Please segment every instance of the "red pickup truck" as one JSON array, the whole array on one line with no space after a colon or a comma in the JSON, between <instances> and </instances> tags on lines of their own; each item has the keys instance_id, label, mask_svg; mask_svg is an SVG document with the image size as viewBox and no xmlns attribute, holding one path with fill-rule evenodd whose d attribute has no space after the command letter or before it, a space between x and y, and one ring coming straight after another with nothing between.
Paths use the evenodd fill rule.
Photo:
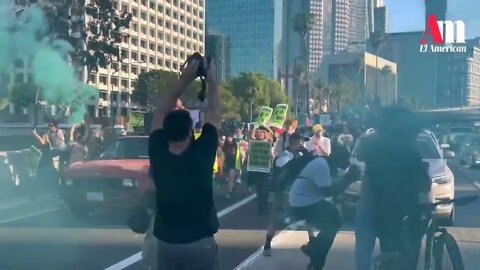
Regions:
<instances>
[{"instance_id":1,"label":"red pickup truck","mask_svg":"<svg viewBox=\"0 0 480 270\"><path fill-rule=\"evenodd\" d=\"M63 199L70 207L74 214L82 217L96 210L119 210L122 212L128 211L142 200L145 192L154 190L154 185L148 175L149 164L148 153L148 136L127 136L120 138L106 148L98 160L74 163L63 174L60 185L60 193Z\"/></svg>"}]
</instances>

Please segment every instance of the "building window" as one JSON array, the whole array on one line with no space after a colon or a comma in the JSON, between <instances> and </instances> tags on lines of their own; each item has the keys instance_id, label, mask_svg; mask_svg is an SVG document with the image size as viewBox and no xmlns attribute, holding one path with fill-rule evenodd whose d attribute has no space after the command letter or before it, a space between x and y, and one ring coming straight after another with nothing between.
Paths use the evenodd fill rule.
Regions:
<instances>
[{"instance_id":1,"label":"building window","mask_svg":"<svg viewBox=\"0 0 480 270\"><path fill-rule=\"evenodd\" d=\"M141 0L141 4L145 6L147 6L147 0Z\"/></svg>"},{"instance_id":2,"label":"building window","mask_svg":"<svg viewBox=\"0 0 480 270\"><path fill-rule=\"evenodd\" d=\"M123 37L123 41L124 43L128 43L129 41L129 36L125 35Z\"/></svg>"},{"instance_id":3,"label":"building window","mask_svg":"<svg viewBox=\"0 0 480 270\"><path fill-rule=\"evenodd\" d=\"M185 16L183 15L180 16L180 21L183 22L185 22Z\"/></svg>"},{"instance_id":4,"label":"building window","mask_svg":"<svg viewBox=\"0 0 480 270\"><path fill-rule=\"evenodd\" d=\"M159 45L157 47L157 51L161 53L163 53L163 46Z\"/></svg>"},{"instance_id":5,"label":"building window","mask_svg":"<svg viewBox=\"0 0 480 270\"><path fill-rule=\"evenodd\" d=\"M163 19L159 18L157 20L157 25L163 27L164 22Z\"/></svg>"},{"instance_id":6,"label":"building window","mask_svg":"<svg viewBox=\"0 0 480 270\"><path fill-rule=\"evenodd\" d=\"M171 10L168 8L165 9L165 13L167 16L171 16Z\"/></svg>"},{"instance_id":7,"label":"building window","mask_svg":"<svg viewBox=\"0 0 480 270\"><path fill-rule=\"evenodd\" d=\"M138 82L135 81L131 81L131 88L135 88L136 87L136 83Z\"/></svg>"},{"instance_id":8,"label":"building window","mask_svg":"<svg viewBox=\"0 0 480 270\"><path fill-rule=\"evenodd\" d=\"M173 12L173 17L174 19L178 19L179 18L179 14L177 12Z\"/></svg>"},{"instance_id":9,"label":"building window","mask_svg":"<svg viewBox=\"0 0 480 270\"><path fill-rule=\"evenodd\" d=\"M155 37L155 30L154 29L150 29L150 35L151 37Z\"/></svg>"},{"instance_id":10,"label":"building window","mask_svg":"<svg viewBox=\"0 0 480 270\"><path fill-rule=\"evenodd\" d=\"M173 36L172 42L174 45L178 45L178 38L174 37Z\"/></svg>"},{"instance_id":11,"label":"building window","mask_svg":"<svg viewBox=\"0 0 480 270\"><path fill-rule=\"evenodd\" d=\"M177 70L178 68L178 64L175 62L173 62L173 69Z\"/></svg>"},{"instance_id":12,"label":"building window","mask_svg":"<svg viewBox=\"0 0 480 270\"><path fill-rule=\"evenodd\" d=\"M121 85L123 88L127 88L128 84L128 80L122 79L121 81Z\"/></svg>"},{"instance_id":13,"label":"building window","mask_svg":"<svg viewBox=\"0 0 480 270\"><path fill-rule=\"evenodd\" d=\"M137 66L133 66L131 67L131 71L133 74L137 74L138 70L138 67Z\"/></svg>"},{"instance_id":14,"label":"building window","mask_svg":"<svg viewBox=\"0 0 480 270\"><path fill-rule=\"evenodd\" d=\"M198 24L196 20L193 20L193 25L196 29L198 25ZM190 23L189 22L189 24L190 24Z\"/></svg>"},{"instance_id":15,"label":"building window","mask_svg":"<svg viewBox=\"0 0 480 270\"><path fill-rule=\"evenodd\" d=\"M178 32L178 25L174 24L173 25L173 31Z\"/></svg>"},{"instance_id":16,"label":"building window","mask_svg":"<svg viewBox=\"0 0 480 270\"><path fill-rule=\"evenodd\" d=\"M154 15L150 15L150 21L151 23L155 23L156 19L155 21L155 16Z\"/></svg>"},{"instance_id":17,"label":"building window","mask_svg":"<svg viewBox=\"0 0 480 270\"><path fill-rule=\"evenodd\" d=\"M138 9L134 8L132 8L132 12L131 13L133 17L138 17Z\"/></svg>"},{"instance_id":18,"label":"building window","mask_svg":"<svg viewBox=\"0 0 480 270\"><path fill-rule=\"evenodd\" d=\"M124 58L128 57L128 53L127 50L123 49L122 49L120 53L122 55L120 56Z\"/></svg>"},{"instance_id":19,"label":"building window","mask_svg":"<svg viewBox=\"0 0 480 270\"><path fill-rule=\"evenodd\" d=\"M204 16L202 11L199 12L199 17L203 19Z\"/></svg>"},{"instance_id":20,"label":"building window","mask_svg":"<svg viewBox=\"0 0 480 270\"><path fill-rule=\"evenodd\" d=\"M196 39L197 39L197 33L195 32L193 32L193 38Z\"/></svg>"},{"instance_id":21,"label":"building window","mask_svg":"<svg viewBox=\"0 0 480 270\"><path fill-rule=\"evenodd\" d=\"M158 11L162 13L163 13L164 9L165 8L161 5L158 5L157 8Z\"/></svg>"},{"instance_id":22,"label":"building window","mask_svg":"<svg viewBox=\"0 0 480 270\"><path fill-rule=\"evenodd\" d=\"M141 19L147 21L148 19L147 14L145 12L141 12L141 16L140 14Z\"/></svg>"},{"instance_id":23,"label":"building window","mask_svg":"<svg viewBox=\"0 0 480 270\"><path fill-rule=\"evenodd\" d=\"M162 66L163 65L162 61L163 60L159 58L158 60L157 58L157 65Z\"/></svg>"},{"instance_id":24,"label":"building window","mask_svg":"<svg viewBox=\"0 0 480 270\"><path fill-rule=\"evenodd\" d=\"M191 37L192 33L191 34L191 30L187 30L187 36L190 37Z\"/></svg>"},{"instance_id":25,"label":"building window","mask_svg":"<svg viewBox=\"0 0 480 270\"><path fill-rule=\"evenodd\" d=\"M166 34L166 40L167 42L171 42L171 36L168 34Z\"/></svg>"},{"instance_id":26,"label":"building window","mask_svg":"<svg viewBox=\"0 0 480 270\"><path fill-rule=\"evenodd\" d=\"M180 8L183 10L185 10L185 3L180 3Z\"/></svg>"},{"instance_id":27,"label":"building window","mask_svg":"<svg viewBox=\"0 0 480 270\"><path fill-rule=\"evenodd\" d=\"M165 54L170 55L171 55L171 49L167 47L166 49L165 47Z\"/></svg>"},{"instance_id":28,"label":"building window","mask_svg":"<svg viewBox=\"0 0 480 270\"><path fill-rule=\"evenodd\" d=\"M187 5L187 12L190 13L192 12L192 7L189 5Z\"/></svg>"},{"instance_id":29,"label":"building window","mask_svg":"<svg viewBox=\"0 0 480 270\"><path fill-rule=\"evenodd\" d=\"M132 60L133 60L137 61L138 59L138 54L135 52L131 52L131 56Z\"/></svg>"},{"instance_id":30,"label":"building window","mask_svg":"<svg viewBox=\"0 0 480 270\"><path fill-rule=\"evenodd\" d=\"M203 24L201 23L199 23L199 27L197 27L201 30L203 30Z\"/></svg>"},{"instance_id":31,"label":"building window","mask_svg":"<svg viewBox=\"0 0 480 270\"><path fill-rule=\"evenodd\" d=\"M140 60L142 63L146 63L147 62L147 58L146 55L142 54L140 58Z\"/></svg>"},{"instance_id":32,"label":"building window","mask_svg":"<svg viewBox=\"0 0 480 270\"><path fill-rule=\"evenodd\" d=\"M157 33L157 38L161 40L164 40L164 33L163 33L159 31Z\"/></svg>"},{"instance_id":33,"label":"building window","mask_svg":"<svg viewBox=\"0 0 480 270\"><path fill-rule=\"evenodd\" d=\"M170 29L171 27L171 23L167 21L165 23L165 27L166 29Z\"/></svg>"},{"instance_id":34,"label":"building window","mask_svg":"<svg viewBox=\"0 0 480 270\"><path fill-rule=\"evenodd\" d=\"M122 72L128 72L128 66L126 64L122 64L121 68L122 70Z\"/></svg>"},{"instance_id":35,"label":"building window","mask_svg":"<svg viewBox=\"0 0 480 270\"><path fill-rule=\"evenodd\" d=\"M165 67L170 68L171 68L171 62L167 60L165 62Z\"/></svg>"},{"instance_id":36,"label":"building window","mask_svg":"<svg viewBox=\"0 0 480 270\"><path fill-rule=\"evenodd\" d=\"M118 85L118 78L116 77L112 77L111 80L111 84L114 85Z\"/></svg>"},{"instance_id":37,"label":"building window","mask_svg":"<svg viewBox=\"0 0 480 270\"><path fill-rule=\"evenodd\" d=\"M131 27L133 30L138 32L138 24L134 23L133 22Z\"/></svg>"},{"instance_id":38,"label":"building window","mask_svg":"<svg viewBox=\"0 0 480 270\"><path fill-rule=\"evenodd\" d=\"M141 26L141 33L146 35L147 33L147 28L145 26Z\"/></svg>"},{"instance_id":39,"label":"building window","mask_svg":"<svg viewBox=\"0 0 480 270\"><path fill-rule=\"evenodd\" d=\"M144 40L141 40L140 44L141 48L145 48L146 50L147 46L146 44L148 43Z\"/></svg>"},{"instance_id":40,"label":"building window","mask_svg":"<svg viewBox=\"0 0 480 270\"><path fill-rule=\"evenodd\" d=\"M146 73L146 69L145 68L141 68L141 73Z\"/></svg>"},{"instance_id":41,"label":"building window","mask_svg":"<svg viewBox=\"0 0 480 270\"><path fill-rule=\"evenodd\" d=\"M151 56L150 55L149 60L150 64L155 64L155 57Z\"/></svg>"},{"instance_id":42,"label":"building window","mask_svg":"<svg viewBox=\"0 0 480 270\"><path fill-rule=\"evenodd\" d=\"M138 39L134 37L131 38L131 43L136 46L138 46Z\"/></svg>"},{"instance_id":43,"label":"building window","mask_svg":"<svg viewBox=\"0 0 480 270\"><path fill-rule=\"evenodd\" d=\"M96 74L90 74L89 77L89 82L95 82L96 84L96 78L97 78Z\"/></svg>"},{"instance_id":44,"label":"building window","mask_svg":"<svg viewBox=\"0 0 480 270\"><path fill-rule=\"evenodd\" d=\"M184 27L180 27L180 33L184 35L185 33L185 28Z\"/></svg>"},{"instance_id":45,"label":"building window","mask_svg":"<svg viewBox=\"0 0 480 270\"><path fill-rule=\"evenodd\" d=\"M178 57L178 51L177 50L173 50L173 55L174 57Z\"/></svg>"},{"instance_id":46,"label":"building window","mask_svg":"<svg viewBox=\"0 0 480 270\"><path fill-rule=\"evenodd\" d=\"M150 9L153 9L154 11L155 7L155 2L151 1L150 0L149 5Z\"/></svg>"},{"instance_id":47,"label":"building window","mask_svg":"<svg viewBox=\"0 0 480 270\"><path fill-rule=\"evenodd\" d=\"M180 46L183 47L185 46L185 42L182 38L180 41Z\"/></svg>"},{"instance_id":48,"label":"building window","mask_svg":"<svg viewBox=\"0 0 480 270\"><path fill-rule=\"evenodd\" d=\"M107 83L107 77L103 75L100 75L100 84L106 85Z\"/></svg>"},{"instance_id":49,"label":"building window","mask_svg":"<svg viewBox=\"0 0 480 270\"><path fill-rule=\"evenodd\" d=\"M185 58L185 53L184 52L180 52L180 58L185 59L186 57Z\"/></svg>"},{"instance_id":50,"label":"building window","mask_svg":"<svg viewBox=\"0 0 480 270\"><path fill-rule=\"evenodd\" d=\"M124 12L128 12L128 5L124 4L122 4L122 6L121 10Z\"/></svg>"},{"instance_id":51,"label":"building window","mask_svg":"<svg viewBox=\"0 0 480 270\"><path fill-rule=\"evenodd\" d=\"M149 45L149 49L153 51L155 51L156 48L154 47L156 47L154 43L150 43Z\"/></svg>"}]
</instances>

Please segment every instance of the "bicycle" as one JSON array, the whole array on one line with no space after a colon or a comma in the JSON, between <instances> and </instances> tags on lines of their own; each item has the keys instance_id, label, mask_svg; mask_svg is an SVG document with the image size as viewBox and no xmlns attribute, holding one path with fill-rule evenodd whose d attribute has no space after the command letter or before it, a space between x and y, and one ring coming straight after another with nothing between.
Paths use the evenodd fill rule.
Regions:
<instances>
[{"instance_id":1,"label":"bicycle","mask_svg":"<svg viewBox=\"0 0 480 270\"><path fill-rule=\"evenodd\" d=\"M464 270L464 265L459 246L453 236L448 232L446 228L441 226L436 218L432 218L429 222L426 237L424 270L443 270L446 265L444 259L447 259L447 263L450 263L450 268L445 269L460 270ZM474 195L453 199L449 199L441 200L435 203L434 206L449 204L454 204L457 206L464 206L473 202L480 197L478 195Z\"/></svg>"},{"instance_id":2,"label":"bicycle","mask_svg":"<svg viewBox=\"0 0 480 270\"><path fill-rule=\"evenodd\" d=\"M459 270L464 270L463 261L459 247L453 236L449 233L445 227L442 227L436 218L434 217L428 219L427 226L425 248L424 270L442 270L446 269ZM406 254L401 254L397 252L383 252L374 258L374 270L398 270L409 269L408 262L410 258L405 258ZM437 205L454 204L457 206L464 206L474 201L480 197L478 195L474 195L453 199L444 199L431 204L430 210L434 210ZM405 240L404 244L407 248L404 250L415 250L413 246ZM404 227L405 229L408 222L408 217L404 217ZM446 266L444 259L448 259L449 268L443 268ZM405 237L402 239L409 239L409 237ZM406 229L402 232L405 233Z\"/></svg>"}]
</instances>

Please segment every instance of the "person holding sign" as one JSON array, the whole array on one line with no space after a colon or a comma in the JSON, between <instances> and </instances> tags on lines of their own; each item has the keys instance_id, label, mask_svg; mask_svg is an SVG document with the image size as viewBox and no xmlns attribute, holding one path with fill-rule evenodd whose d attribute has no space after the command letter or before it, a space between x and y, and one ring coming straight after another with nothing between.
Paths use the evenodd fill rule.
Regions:
<instances>
[{"instance_id":1,"label":"person holding sign","mask_svg":"<svg viewBox=\"0 0 480 270\"><path fill-rule=\"evenodd\" d=\"M306 148L310 151L316 153L316 155L326 157L330 155L331 153L331 143L329 138L323 136L324 132L324 128L319 124L317 124L313 126L313 130L314 134L306 144Z\"/></svg>"},{"instance_id":2,"label":"person holding sign","mask_svg":"<svg viewBox=\"0 0 480 270\"><path fill-rule=\"evenodd\" d=\"M257 213L260 215L265 215L267 211L268 201L268 192L267 185L270 172L273 153L272 152L271 130L267 127L263 126L259 126L254 132L254 138L250 141L247 165L248 177L248 182L256 187L257 199Z\"/></svg>"},{"instance_id":3,"label":"person holding sign","mask_svg":"<svg viewBox=\"0 0 480 270\"><path fill-rule=\"evenodd\" d=\"M278 140L275 147L274 152L275 156L277 156L282 153L288 148L289 144L289 139L292 134L296 131L298 125L298 121L294 119L287 119L284 124L284 131Z\"/></svg>"},{"instance_id":4,"label":"person holding sign","mask_svg":"<svg viewBox=\"0 0 480 270\"><path fill-rule=\"evenodd\" d=\"M234 139L232 134L227 134L225 142L223 145L222 149L224 157L224 161L223 166L224 166L224 170L227 174L228 187L228 191L227 198L230 199L235 189L236 184L237 172L236 168L237 162L237 157L239 152L239 148L238 144Z\"/></svg>"}]
</instances>

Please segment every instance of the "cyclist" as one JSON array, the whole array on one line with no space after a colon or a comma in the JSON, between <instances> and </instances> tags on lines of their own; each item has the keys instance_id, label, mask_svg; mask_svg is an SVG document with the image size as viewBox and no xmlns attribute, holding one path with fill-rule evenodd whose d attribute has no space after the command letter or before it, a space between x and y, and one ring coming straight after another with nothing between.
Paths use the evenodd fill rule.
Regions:
<instances>
[{"instance_id":1,"label":"cyclist","mask_svg":"<svg viewBox=\"0 0 480 270\"><path fill-rule=\"evenodd\" d=\"M422 194L430 195L431 181L428 172L428 166L422 160L415 143L421 126L414 121L415 115L407 109L400 107L389 107L384 110L378 130L375 134L368 136L358 150L358 159L365 162L365 178L363 182L357 211L356 238L356 264L357 270L368 270L371 266L371 259L376 237L380 239L381 253L397 253L401 255L406 269L415 269L417 262L422 235L421 226L422 203L431 202L431 198L420 200ZM408 225L403 221L408 215ZM409 243L407 248L406 239Z\"/></svg>"}]
</instances>

